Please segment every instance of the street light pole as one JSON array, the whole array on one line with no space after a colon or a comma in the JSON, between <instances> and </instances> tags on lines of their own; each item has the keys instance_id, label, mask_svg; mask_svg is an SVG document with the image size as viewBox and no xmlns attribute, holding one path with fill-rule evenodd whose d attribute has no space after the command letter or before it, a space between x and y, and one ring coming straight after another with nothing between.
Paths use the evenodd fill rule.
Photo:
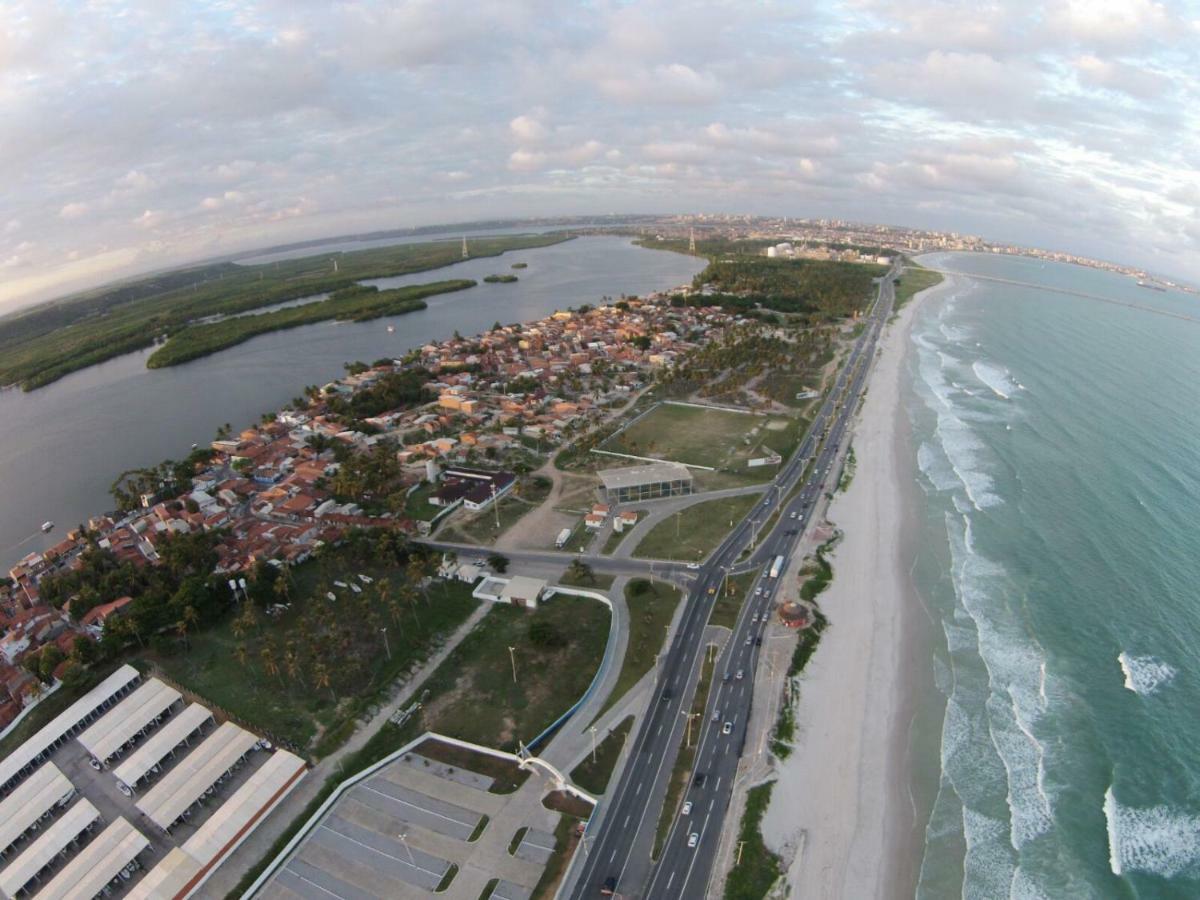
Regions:
<instances>
[{"instance_id":1,"label":"street light pole","mask_svg":"<svg viewBox=\"0 0 1200 900\"><path fill-rule=\"evenodd\" d=\"M510 653L510 659L512 666L512 672L514 684L517 684L517 675L515 661L515 646L509 646L508 649Z\"/></svg>"},{"instance_id":2,"label":"street light pole","mask_svg":"<svg viewBox=\"0 0 1200 900\"><path fill-rule=\"evenodd\" d=\"M384 626L380 629L383 636L386 651L388 659L391 660L390 645L388 641L387 634L387 628L388 627Z\"/></svg>"},{"instance_id":3,"label":"street light pole","mask_svg":"<svg viewBox=\"0 0 1200 900\"><path fill-rule=\"evenodd\" d=\"M596 744L596 727L592 726L589 729L591 734L592 750L592 761L595 766L597 761Z\"/></svg>"},{"instance_id":4,"label":"street light pole","mask_svg":"<svg viewBox=\"0 0 1200 900\"><path fill-rule=\"evenodd\" d=\"M416 864L406 839L407 833L405 832L400 832L397 836L405 848L409 858L410 866L416 869Z\"/></svg>"}]
</instances>

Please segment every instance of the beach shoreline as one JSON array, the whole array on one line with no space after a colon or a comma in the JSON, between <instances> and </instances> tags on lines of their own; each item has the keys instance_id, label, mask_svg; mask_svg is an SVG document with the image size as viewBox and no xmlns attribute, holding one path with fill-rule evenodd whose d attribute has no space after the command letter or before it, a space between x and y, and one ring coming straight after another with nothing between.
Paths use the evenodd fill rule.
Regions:
<instances>
[{"instance_id":1,"label":"beach shoreline","mask_svg":"<svg viewBox=\"0 0 1200 900\"><path fill-rule=\"evenodd\" d=\"M836 495L825 515L844 535L830 556L835 577L819 601L830 624L800 680L795 748L787 760L776 763L777 784L761 829L768 846L777 851L796 848L787 875L790 897L913 897L920 867L927 810L912 791L911 733L920 689L930 688L927 615L911 579L919 512L915 454L903 391L913 317L931 298L954 289L957 279L949 278L914 297L889 324L852 437L857 469L847 490Z\"/></svg>"}]
</instances>

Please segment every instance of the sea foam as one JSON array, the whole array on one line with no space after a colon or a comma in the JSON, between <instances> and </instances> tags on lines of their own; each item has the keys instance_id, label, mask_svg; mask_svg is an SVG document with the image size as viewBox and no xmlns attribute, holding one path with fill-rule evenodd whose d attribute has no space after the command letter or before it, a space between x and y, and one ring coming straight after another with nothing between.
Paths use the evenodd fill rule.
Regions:
<instances>
[{"instance_id":1,"label":"sea foam","mask_svg":"<svg viewBox=\"0 0 1200 900\"><path fill-rule=\"evenodd\" d=\"M1014 393L1021 389L1020 385L1011 378L1007 370L1001 367L985 361L979 360L972 363L972 370L977 378L999 397L1005 399L1010 399Z\"/></svg>"},{"instance_id":2,"label":"sea foam","mask_svg":"<svg viewBox=\"0 0 1200 900\"><path fill-rule=\"evenodd\" d=\"M1132 871L1146 872L1169 878L1186 870L1193 869L1200 858L1200 818L1162 806L1137 809L1117 802L1111 784L1106 792L1103 806L1107 827L1111 871L1118 875Z\"/></svg>"},{"instance_id":3,"label":"sea foam","mask_svg":"<svg viewBox=\"0 0 1200 900\"><path fill-rule=\"evenodd\" d=\"M1131 691L1143 695L1152 694L1165 684L1172 680L1177 673L1175 668L1150 656L1132 656L1123 651L1117 657L1124 676L1124 686Z\"/></svg>"}]
</instances>

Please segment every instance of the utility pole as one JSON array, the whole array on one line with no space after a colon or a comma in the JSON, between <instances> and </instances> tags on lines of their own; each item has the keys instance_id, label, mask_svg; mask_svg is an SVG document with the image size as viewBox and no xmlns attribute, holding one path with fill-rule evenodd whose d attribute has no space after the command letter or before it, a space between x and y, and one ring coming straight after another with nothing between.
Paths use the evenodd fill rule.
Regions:
<instances>
[{"instance_id":1,"label":"utility pole","mask_svg":"<svg viewBox=\"0 0 1200 900\"><path fill-rule=\"evenodd\" d=\"M500 522L496 490L494 481L492 481L491 488L492 504L494 508L496 523L496 528L498 532L500 528Z\"/></svg>"},{"instance_id":2,"label":"utility pole","mask_svg":"<svg viewBox=\"0 0 1200 900\"><path fill-rule=\"evenodd\" d=\"M742 854L743 849L745 841L738 841L738 848L737 859L734 866L740 865Z\"/></svg>"},{"instance_id":3,"label":"utility pole","mask_svg":"<svg viewBox=\"0 0 1200 900\"><path fill-rule=\"evenodd\" d=\"M589 729L591 735L592 749L592 761L595 766L597 761L596 742L596 735L597 729L593 725Z\"/></svg>"},{"instance_id":4,"label":"utility pole","mask_svg":"<svg viewBox=\"0 0 1200 900\"><path fill-rule=\"evenodd\" d=\"M391 661L390 647L387 636L387 627L385 626L380 629L383 636L386 651L388 660Z\"/></svg>"},{"instance_id":5,"label":"utility pole","mask_svg":"<svg viewBox=\"0 0 1200 900\"><path fill-rule=\"evenodd\" d=\"M517 675L515 661L515 646L509 646L508 649L510 653L510 659L512 666L512 672L514 684L517 684Z\"/></svg>"}]
</instances>

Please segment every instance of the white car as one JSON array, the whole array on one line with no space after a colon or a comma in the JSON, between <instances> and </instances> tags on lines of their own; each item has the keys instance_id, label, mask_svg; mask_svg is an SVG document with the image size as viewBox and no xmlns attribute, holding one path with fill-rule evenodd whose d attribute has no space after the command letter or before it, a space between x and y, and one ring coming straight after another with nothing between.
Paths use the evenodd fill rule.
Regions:
<instances>
[{"instance_id":1,"label":"white car","mask_svg":"<svg viewBox=\"0 0 1200 900\"><path fill-rule=\"evenodd\" d=\"M761 586L755 589L755 596L761 596L763 592L763 590Z\"/></svg>"},{"instance_id":2,"label":"white car","mask_svg":"<svg viewBox=\"0 0 1200 900\"><path fill-rule=\"evenodd\" d=\"M699 839L699 833L693 831L688 838L688 848L694 848L698 845Z\"/></svg>"},{"instance_id":3,"label":"white car","mask_svg":"<svg viewBox=\"0 0 1200 900\"><path fill-rule=\"evenodd\" d=\"M681 815L689 815L692 809L692 801L686 801L683 805L681 811Z\"/></svg>"},{"instance_id":4,"label":"white car","mask_svg":"<svg viewBox=\"0 0 1200 900\"><path fill-rule=\"evenodd\" d=\"M798 517L798 513L794 511L790 514L790 519L795 519Z\"/></svg>"},{"instance_id":5,"label":"white car","mask_svg":"<svg viewBox=\"0 0 1200 900\"><path fill-rule=\"evenodd\" d=\"M752 624L757 624L759 620L759 616L756 612L752 617Z\"/></svg>"},{"instance_id":6,"label":"white car","mask_svg":"<svg viewBox=\"0 0 1200 900\"><path fill-rule=\"evenodd\" d=\"M701 566L697 563L688 563L685 567L689 570L699 570Z\"/></svg>"},{"instance_id":7,"label":"white car","mask_svg":"<svg viewBox=\"0 0 1200 900\"><path fill-rule=\"evenodd\" d=\"M723 726L722 731L723 735L728 735L732 733L733 727L733 723L729 721L726 721Z\"/></svg>"},{"instance_id":8,"label":"white car","mask_svg":"<svg viewBox=\"0 0 1200 900\"><path fill-rule=\"evenodd\" d=\"M736 679L739 680L743 679L744 675L744 669L738 669L735 676Z\"/></svg>"},{"instance_id":9,"label":"white car","mask_svg":"<svg viewBox=\"0 0 1200 900\"><path fill-rule=\"evenodd\" d=\"M720 710L715 710L712 715L712 722L716 722L720 720Z\"/></svg>"}]
</instances>

